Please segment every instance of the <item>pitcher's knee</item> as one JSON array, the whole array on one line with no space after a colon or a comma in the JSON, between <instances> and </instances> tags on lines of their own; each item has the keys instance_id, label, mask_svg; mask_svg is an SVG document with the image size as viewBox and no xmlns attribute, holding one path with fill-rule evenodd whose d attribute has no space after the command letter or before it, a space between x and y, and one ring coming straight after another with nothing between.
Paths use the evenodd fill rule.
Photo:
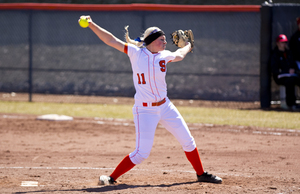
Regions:
<instances>
[{"instance_id":1,"label":"pitcher's knee","mask_svg":"<svg viewBox=\"0 0 300 194\"><path fill-rule=\"evenodd\" d=\"M182 144L182 147L184 151L189 152L193 151L196 147L196 144L194 140L193 140L191 141L190 141L184 144Z\"/></svg>"},{"instance_id":2,"label":"pitcher's knee","mask_svg":"<svg viewBox=\"0 0 300 194\"><path fill-rule=\"evenodd\" d=\"M135 164L139 164L143 162L143 161L147 159L150 153L143 153L137 152L135 153L131 153L130 156L131 161Z\"/></svg>"}]
</instances>

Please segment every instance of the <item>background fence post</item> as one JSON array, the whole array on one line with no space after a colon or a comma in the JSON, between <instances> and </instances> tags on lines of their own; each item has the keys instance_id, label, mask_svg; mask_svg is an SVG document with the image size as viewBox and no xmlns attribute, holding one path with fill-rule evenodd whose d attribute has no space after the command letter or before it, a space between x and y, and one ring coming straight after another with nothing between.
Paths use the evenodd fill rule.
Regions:
<instances>
[{"instance_id":1,"label":"background fence post","mask_svg":"<svg viewBox=\"0 0 300 194\"><path fill-rule=\"evenodd\" d=\"M28 29L28 37L29 53L29 60L28 77L28 84L29 102L32 102L32 10L29 10L29 14Z\"/></svg>"},{"instance_id":2,"label":"background fence post","mask_svg":"<svg viewBox=\"0 0 300 194\"><path fill-rule=\"evenodd\" d=\"M269 60L272 48L272 5L268 4L263 4L261 8L261 24L260 45L260 50L261 48L260 55L260 98L261 108L268 108L270 107L271 99L271 68L270 70Z\"/></svg>"}]
</instances>

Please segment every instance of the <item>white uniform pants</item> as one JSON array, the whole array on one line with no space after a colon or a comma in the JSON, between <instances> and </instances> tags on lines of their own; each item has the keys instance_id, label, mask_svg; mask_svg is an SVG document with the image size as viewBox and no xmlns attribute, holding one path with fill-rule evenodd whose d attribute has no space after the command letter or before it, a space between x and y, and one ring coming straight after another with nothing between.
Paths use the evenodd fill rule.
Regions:
<instances>
[{"instance_id":1,"label":"white uniform pants","mask_svg":"<svg viewBox=\"0 0 300 194\"><path fill-rule=\"evenodd\" d=\"M195 141L190 132L187 125L178 110L168 98L166 98L166 102L160 106L146 107L134 105L133 110L134 119L136 131L136 147L134 151L128 155L134 164L139 164L149 156L152 148L154 139L155 131L157 127L158 123L162 124L170 133L174 135L181 145L184 151L189 152L193 151L196 147Z\"/></svg>"}]
</instances>

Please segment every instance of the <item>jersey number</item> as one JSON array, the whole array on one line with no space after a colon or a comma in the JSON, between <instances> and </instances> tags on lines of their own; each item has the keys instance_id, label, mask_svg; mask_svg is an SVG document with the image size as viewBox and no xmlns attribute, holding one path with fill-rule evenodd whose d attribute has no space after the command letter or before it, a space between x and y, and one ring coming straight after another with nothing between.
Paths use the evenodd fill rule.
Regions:
<instances>
[{"instance_id":1,"label":"jersey number","mask_svg":"<svg viewBox=\"0 0 300 194\"><path fill-rule=\"evenodd\" d=\"M138 84L146 84L144 73L139 74L138 72L137 74L138 80ZM159 69L163 72L167 71L166 70L166 67L165 60L161 60L159 63L159 64L161 68Z\"/></svg>"},{"instance_id":2,"label":"jersey number","mask_svg":"<svg viewBox=\"0 0 300 194\"><path fill-rule=\"evenodd\" d=\"M138 79L138 84L146 84L144 73L141 74L141 77L139 73L137 73ZM142 81L141 83L141 79L142 77Z\"/></svg>"}]
</instances>

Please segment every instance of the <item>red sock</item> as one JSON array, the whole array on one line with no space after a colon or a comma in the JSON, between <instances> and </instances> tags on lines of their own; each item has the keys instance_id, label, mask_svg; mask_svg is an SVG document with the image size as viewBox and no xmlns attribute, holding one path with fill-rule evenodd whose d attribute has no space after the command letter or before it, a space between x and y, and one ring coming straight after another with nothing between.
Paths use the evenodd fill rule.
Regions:
<instances>
[{"instance_id":1,"label":"red sock","mask_svg":"<svg viewBox=\"0 0 300 194\"><path fill-rule=\"evenodd\" d=\"M204 171L200 157L197 148L196 148L191 152L185 152L187 158L190 162L195 170L197 174L197 175L201 175L205 172Z\"/></svg>"},{"instance_id":2,"label":"red sock","mask_svg":"<svg viewBox=\"0 0 300 194\"><path fill-rule=\"evenodd\" d=\"M119 164L110 176L111 177L115 180L120 176L124 174L135 166L135 165L130 159L128 154Z\"/></svg>"}]
</instances>

